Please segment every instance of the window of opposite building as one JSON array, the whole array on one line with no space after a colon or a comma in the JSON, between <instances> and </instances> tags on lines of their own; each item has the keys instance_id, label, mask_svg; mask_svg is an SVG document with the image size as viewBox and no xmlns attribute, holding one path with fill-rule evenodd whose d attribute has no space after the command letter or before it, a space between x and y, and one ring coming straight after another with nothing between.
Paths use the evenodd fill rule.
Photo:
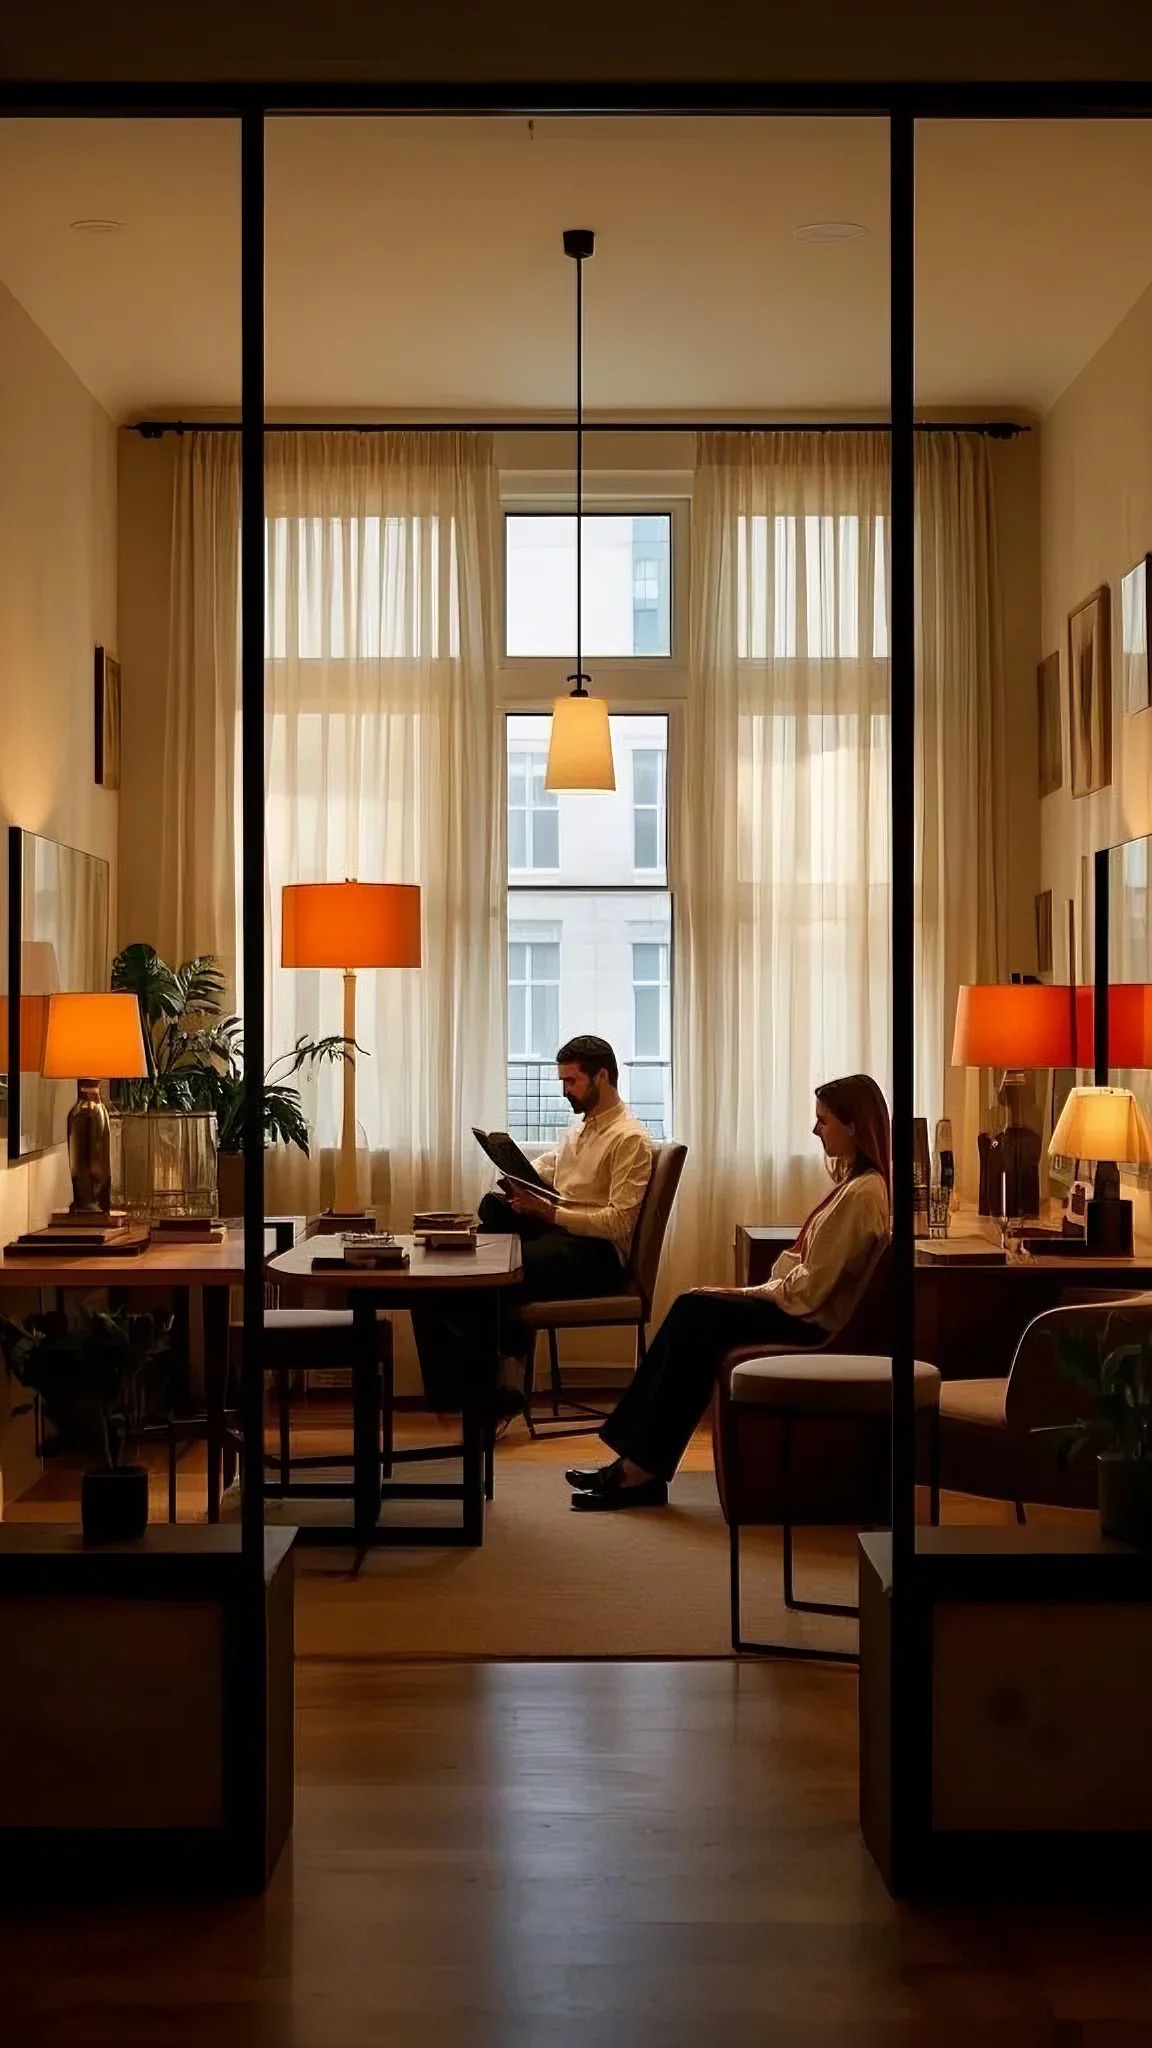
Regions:
<instances>
[{"instance_id":1,"label":"window of opposite building","mask_svg":"<svg viewBox=\"0 0 1152 2048\"><path fill-rule=\"evenodd\" d=\"M572 1121L556 1077L556 1052L565 1038L588 1031L609 1039L619 1059L621 1092L657 1138L670 1135L672 1108L670 993L673 933L671 895L667 885L667 715L644 713L613 715L611 723L618 789L610 793L561 793L553 799L554 835L545 841L549 859L521 860L534 850L530 827L522 827L539 764L541 789L549 728L547 716L511 713L506 720L509 803L508 967L508 1129L522 1142L549 1142Z\"/></svg>"}]
</instances>

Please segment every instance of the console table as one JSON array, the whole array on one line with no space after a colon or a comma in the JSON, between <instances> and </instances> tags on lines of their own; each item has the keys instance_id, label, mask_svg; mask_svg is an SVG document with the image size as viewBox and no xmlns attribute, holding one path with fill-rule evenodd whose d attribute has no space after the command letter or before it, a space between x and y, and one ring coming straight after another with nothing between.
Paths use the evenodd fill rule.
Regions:
<instances>
[{"instance_id":1,"label":"console table","mask_svg":"<svg viewBox=\"0 0 1152 2048\"><path fill-rule=\"evenodd\" d=\"M1134 1293L1152 1289L1152 1246L1140 1244L1133 1259L1115 1259L1091 1255L1015 1257L1000 1265L942 1264L918 1253L916 1267L917 1356L936 1365L944 1379L994 1377L1008 1374L1020 1335L1037 1314L1092 1292ZM781 1250L795 1241L795 1225L740 1226L736 1229L734 1249L737 1286L763 1284Z\"/></svg>"}]
</instances>

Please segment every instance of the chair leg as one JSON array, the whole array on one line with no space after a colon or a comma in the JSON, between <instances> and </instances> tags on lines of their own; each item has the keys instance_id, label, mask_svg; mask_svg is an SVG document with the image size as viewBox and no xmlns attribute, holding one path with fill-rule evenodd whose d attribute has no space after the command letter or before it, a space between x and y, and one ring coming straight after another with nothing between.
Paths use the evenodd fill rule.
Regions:
<instances>
[{"instance_id":1,"label":"chair leg","mask_svg":"<svg viewBox=\"0 0 1152 2048\"><path fill-rule=\"evenodd\" d=\"M290 1409L290 1385L288 1369L282 1367L277 1370L278 1418L279 1428L279 1464L280 1486L283 1493L287 1494L291 1478Z\"/></svg>"},{"instance_id":2,"label":"chair leg","mask_svg":"<svg viewBox=\"0 0 1152 2048\"><path fill-rule=\"evenodd\" d=\"M740 1452L739 1425L735 1404L729 1403L724 1435L729 1534L731 1635L733 1650L738 1653L773 1656L792 1660L854 1665L859 1663L859 1653L805 1646L744 1640L742 1633L739 1536L740 1526ZM859 1610L822 1606L795 1600L792 1596L792 1531L790 1522L783 1524L785 1588L786 1605L811 1611L856 1615Z\"/></svg>"},{"instance_id":3,"label":"chair leg","mask_svg":"<svg viewBox=\"0 0 1152 2048\"><path fill-rule=\"evenodd\" d=\"M484 1439L484 1489L486 1501L491 1502L494 1497L494 1466L495 1432L494 1425L489 1424L485 1426Z\"/></svg>"},{"instance_id":4,"label":"chair leg","mask_svg":"<svg viewBox=\"0 0 1152 2048\"><path fill-rule=\"evenodd\" d=\"M549 1327L548 1332L552 1411L553 1418L558 1420L560 1415L560 1402L563 1392L557 1333L555 1327Z\"/></svg>"},{"instance_id":5,"label":"chair leg","mask_svg":"<svg viewBox=\"0 0 1152 2048\"><path fill-rule=\"evenodd\" d=\"M1027 1517L1025 1503L1021 1500L1017 1498L1014 1502L1015 1516L1018 1525L1026 1525L1027 1521Z\"/></svg>"}]
</instances>

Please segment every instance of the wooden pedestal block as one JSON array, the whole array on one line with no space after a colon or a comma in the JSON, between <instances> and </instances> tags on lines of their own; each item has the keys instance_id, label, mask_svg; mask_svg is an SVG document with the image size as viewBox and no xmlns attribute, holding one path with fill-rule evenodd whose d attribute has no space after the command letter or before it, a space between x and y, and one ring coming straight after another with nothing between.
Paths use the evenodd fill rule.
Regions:
<instances>
[{"instance_id":1,"label":"wooden pedestal block","mask_svg":"<svg viewBox=\"0 0 1152 2048\"><path fill-rule=\"evenodd\" d=\"M1096 1528L919 1529L912 1584L892 1607L890 1535L868 1534L860 1539L861 1645L861 1823L867 1844L891 1890L900 1895L968 1885L1097 1890L1106 1884L1148 1890L1152 1847L1152 1556L1103 1540Z\"/></svg>"},{"instance_id":2,"label":"wooden pedestal block","mask_svg":"<svg viewBox=\"0 0 1152 2048\"><path fill-rule=\"evenodd\" d=\"M138 1543L104 1547L85 1545L78 1530L44 1525L0 1525L0 1861L0 1884L14 1890L40 1880L102 1887L119 1877L163 1891L198 1881L226 1891L258 1891L266 1883L291 1828L293 1805L293 1530L266 1532L263 1598L245 1577L237 1527L156 1526Z\"/></svg>"}]
</instances>

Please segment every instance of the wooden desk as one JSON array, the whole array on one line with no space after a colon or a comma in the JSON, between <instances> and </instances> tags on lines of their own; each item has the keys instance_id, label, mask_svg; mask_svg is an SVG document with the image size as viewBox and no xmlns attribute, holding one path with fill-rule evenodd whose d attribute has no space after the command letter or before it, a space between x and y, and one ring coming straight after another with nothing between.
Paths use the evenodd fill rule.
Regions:
<instances>
[{"instance_id":1,"label":"wooden desk","mask_svg":"<svg viewBox=\"0 0 1152 2048\"><path fill-rule=\"evenodd\" d=\"M917 1255L916 1276L917 1356L936 1365L945 1379L1007 1376L1020 1336L1036 1315L1091 1291L1139 1292L1152 1289L1152 1247L1140 1244L1133 1259L1074 1256L1011 1257L1003 1266L943 1265ZM794 1226L738 1226L735 1239L736 1285L757 1285L766 1280L780 1251L795 1240ZM952 1237L976 1233L975 1219L962 1218Z\"/></svg>"},{"instance_id":2,"label":"wooden desk","mask_svg":"<svg viewBox=\"0 0 1152 2048\"><path fill-rule=\"evenodd\" d=\"M0 1291L39 1289L101 1290L167 1289L177 1298L199 1293L203 1303L205 1408L207 1416L207 1498L209 1522L219 1522L221 1500L229 1355L229 1291L243 1282L244 1238L243 1228L228 1226L223 1242L212 1244L155 1242L134 1257L65 1254L48 1252L10 1258L0 1251ZM265 1230L265 1256L274 1251L277 1233Z\"/></svg>"},{"instance_id":3,"label":"wooden desk","mask_svg":"<svg viewBox=\"0 0 1152 2048\"><path fill-rule=\"evenodd\" d=\"M483 1539L484 1495L482 1426L475 1414L464 1413L461 1485L398 1482L383 1476L392 1459L381 1446L380 1425L383 1392L390 1416L391 1388L382 1389L376 1318L378 1309L408 1309L413 1297L465 1291L487 1295L493 1310L493 1343L498 1353L502 1296L523 1279L518 1236L480 1234L475 1252L429 1252L410 1237L398 1239L409 1252L410 1266L396 1271L312 1269L312 1259L332 1247L332 1239L309 1239L268 1261L267 1274L274 1284L289 1282L296 1292L343 1292L352 1310L354 1330L353 1399L353 1474L351 1487L339 1480L294 1483L291 1491L298 1497L352 1500L352 1524L303 1525L303 1538L347 1544L350 1536L360 1550L382 1543L480 1544ZM388 1500L461 1500L462 1521L457 1527L380 1524L381 1505Z\"/></svg>"}]
</instances>

